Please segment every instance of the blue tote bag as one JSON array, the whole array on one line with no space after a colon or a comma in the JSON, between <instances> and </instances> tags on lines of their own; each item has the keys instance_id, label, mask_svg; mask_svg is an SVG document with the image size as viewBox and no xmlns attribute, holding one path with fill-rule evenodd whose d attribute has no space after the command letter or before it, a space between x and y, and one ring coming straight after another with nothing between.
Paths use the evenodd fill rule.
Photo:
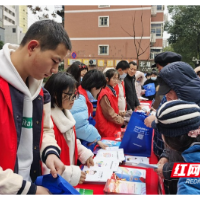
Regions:
<instances>
[{"instance_id":1,"label":"blue tote bag","mask_svg":"<svg viewBox=\"0 0 200 200\"><path fill-rule=\"evenodd\" d=\"M48 175L38 176L35 182L36 185L45 187L46 188L53 194L69 194L80 195L80 193L70 184L63 178L59 175L58 174L57 178L52 178L54 177L50 174L46 174Z\"/></svg>"},{"instance_id":2,"label":"blue tote bag","mask_svg":"<svg viewBox=\"0 0 200 200\"><path fill-rule=\"evenodd\" d=\"M146 125L144 125L144 121L147 116L144 113L140 112L133 112L132 114L126 130L123 137L121 144L119 148L123 148L124 149L124 153L129 155L138 156L150 157L151 155L152 139L152 135L153 129L151 128L146 127Z\"/></svg>"},{"instance_id":3,"label":"blue tote bag","mask_svg":"<svg viewBox=\"0 0 200 200\"><path fill-rule=\"evenodd\" d=\"M145 95L146 97L154 95L156 93L155 84L154 83L150 83L148 84L143 86L143 87L146 91L145 90Z\"/></svg>"}]
</instances>

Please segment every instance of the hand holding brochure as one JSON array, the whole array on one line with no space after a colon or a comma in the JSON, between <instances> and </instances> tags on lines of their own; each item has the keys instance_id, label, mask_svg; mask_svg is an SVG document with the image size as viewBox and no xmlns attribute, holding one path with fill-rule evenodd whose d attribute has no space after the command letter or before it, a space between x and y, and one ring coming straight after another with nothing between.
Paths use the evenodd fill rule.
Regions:
<instances>
[{"instance_id":1,"label":"hand holding brochure","mask_svg":"<svg viewBox=\"0 0 200 200\"><path fill-rule=\"evenodd\" d=\"M139 163L137 164L133 164L134 166L146 168L158 169L158 165L156 164L149 164L143 163Z\"/></svg>"}]
</instances>

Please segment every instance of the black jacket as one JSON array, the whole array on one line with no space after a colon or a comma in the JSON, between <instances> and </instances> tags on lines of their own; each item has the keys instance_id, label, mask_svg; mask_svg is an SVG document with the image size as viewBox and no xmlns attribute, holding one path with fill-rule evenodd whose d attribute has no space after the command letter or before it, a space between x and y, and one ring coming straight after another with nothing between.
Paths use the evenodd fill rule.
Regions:
<instances>
[{"instance_id":1,"label":"black jacket","mask_svg":"<svg viewBox=\"0 0 200 200\"><path fill-rule=\"evenodd\" d=\"M124 80L125 86L126 99L127 105L127 110L133 109L131 110L135 111L134 110L138 105L140 105L139 101L137 97L135 86L135 76L132 77L127 74L127 75Z\"/></svg>"}]
</instances>

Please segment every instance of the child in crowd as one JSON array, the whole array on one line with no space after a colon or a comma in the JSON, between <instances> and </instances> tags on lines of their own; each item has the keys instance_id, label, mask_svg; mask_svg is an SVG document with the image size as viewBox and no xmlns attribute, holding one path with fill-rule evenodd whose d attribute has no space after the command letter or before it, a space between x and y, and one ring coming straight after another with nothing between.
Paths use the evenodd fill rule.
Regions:
<instances>
[{"instance_id":1,"label":"child in crowd","mask_svg":"<svg viewBox=\"0 0 200 200\"><path fill-rule=\"evenodd\" d=\"M119 75L119 79L118 83L114 88L116 92L117 98L118 96L118 100L119 114L123 117L124 117L127 109L126 102L126 98L124 82L124 78L126 77L128 70L130 67L127 61L123 60L122 60L117 64L116 69L118 71Z\"/></svg>"},{"instance_id":2,"label":"child in crowd","mask_svg":"<svg viewBox=\"0 0 200 200\"><path fill-rule=\"evenodd\" d=\"M72 75L60 72L53 75L49 78L44 87L48 90L51 96L51 111L54 128L55 137L58 144L61 149L60 157L62 162L66 165L65 170L61 176L66 179L70 184L74 186L78 184L83 183L85 179L85 173L81 171L79 167L74 165L78 164L76 163L78 158L82 164L87 164L88 166L93 165L93 153L88 149L82 145L78 139L76 139L75 123L76 123L70 111L69 110L73 107L74 101L78 96L76 85L76 81ZM44 174L48 173L48 171L45 167Z\"/></svg>"},{"instance_id":3,"label":"child in crowd","mask_svg":"<svg viewBox=\"0 0 200 200\"><path fill-rule=\"evenodd\" d=\"M93 150L93 149L96 144L97 143L101 148L105 148L107 145L103 144L101 141L101 137L99 134L98 130L94 127L95 123L95 122L92 116L93 110L93 106L91 102L92 100L96 99L98 95L102 88L106 86L106 80L102 72L95 69L87 72L83 78L81 84L78 88L79 95L78 99L75 100L73 107L72 106L71 112L76 122L75 126L76 130L77 138L79 138L84 146Z\"/></svg>"},{"instance_id":4,"label":"child in crowd","mask_svg":"<svg viewBox=\"0 0 200 200\"><path fill-rule=\"evenodd\" d=\"M145 81L144 84L145 85L152 83L154 83L155 87L155 89L158 85L157 75L157 71L156 70L152 70L151 74L151 78ZM155 98L156 94L156 93L153 95L149 96L145 96L145 95L144 93L143 97L150 99L148 100L153 100Z\"/></svg>"},{"instance_id":5,"label":"child in crowd","mask_svg":"<svg viewBox=\"0 0 200 200\"><path fill-rule=\"evenodd\" d=\"M95 116L96 123L96 127L102 137L114 137L116 133L121 131L121 126L123 125L124 121L124 120L119 114L118 102L118 98L114 89L118 82L119 76L118 71L114 69L110 69L106 71L105 75L107 83L107 84L106 88L102 89L98 97L96 113L96 118Z\"/></svg>"},{"instance_id":6,"label":"child in crowd","mask_svg":"<svg viewBox=\"0 0 200 200\"><path fill-rule=\"evenodd\" d=\"M160 107L156 113L156 118L154 123L152 124L153 128L158 128L159 132L162 136L163 141L172 149L178 152L182 153L183 160L187 163L200 163L200 109L198 105L194 103L189 102L180 100L174 100L165 103ZM177 194L191 194L195 195L200 194L200 179L198 176L194 178L180 178L177 187L178 187ZM155 172L156 171L159 176L162 176L162 170L156 168ZM197 184L191 184L195 179ZM196 175L193 172L192 175ZM197 173L200 171L196 171Z\"/></svg>"},{"instance_id":7,"label":"child in crowd","mask_svg":"<svg viewBox=\"0 0 200 200\"><path fill-rule=\"evenodd\" d=\"M136 71L135 78L136 79L135 83L136 93L139 100L140 100L141 96L145 94L145 90L142 90L142 87L144 83L146 80L144 73L139 71Z\"/></svg>"},{"instance_id":8,"label":"child in crowd","mask_svg":"<svg viewBox=\"0 0 200 200\"><path fill-rule=\"evenodd\" d=\"M78 61L76 61L65 71L69 73L74 77L77 82L77 86L79 86L84 76L87 72L88 71L88 67L85 64Z\"/></svg>"},{"instance_id":9,"label":"child in crowd","mask_svg":"<svg viewBox=\"0 0 200 200\"><path fill-rule=\"evenodd\" d=\"M45 89L41 89L43 78L51 76L52 73L57 73L59 64L65 57L71 48L71 43L67 34L62 25L52 20L42 20L34 23L30 26L19 46L12 44L5 44L0 52L0 132L1 136L0 145L0 194L49 194L48 190L41 186L36 186L34 183L37 177L41 175L41 161L46 164L55 179L58 174L62 174L65 168L64 164L59 160L60 149L56 142L50 115L51 115L50 102L50 95Z\"/></svg>"}]
</instances>

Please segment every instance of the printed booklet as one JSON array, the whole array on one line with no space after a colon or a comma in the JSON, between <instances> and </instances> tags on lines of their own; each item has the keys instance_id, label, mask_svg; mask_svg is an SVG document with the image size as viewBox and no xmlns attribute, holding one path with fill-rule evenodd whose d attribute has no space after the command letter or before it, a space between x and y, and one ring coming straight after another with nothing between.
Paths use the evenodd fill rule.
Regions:
<instances>
[{"instance_id":1,"label":"printed booklet","mask_svg":"<svg viewBox=\"0 0 200 200\"><path fill-rule=\"evenodd\" d=\"M118 149L114 151L112 150L108 150L100 149L97 153L96 158L102 158L100 159L105 158L109 158L111 160L117 160L119 162L123 162L121 161L125 160L124 154L124 150L122 149Z\"/></svg>"},{"instance_id":2,"label":"printed booklet","mask_svg":"<svg viewBox=\"0 0 200 200\"><path fill-rule=\"evenodd\" d=\"M104 193L111 194L120 194L141 195L145 195L146 193L146 185L145 183L135 182L124 181L120 180L112 179L108 179L104 188Z\"/></svg>"},{"instance_id":3,"label":"printed booklet","mask_svg":"<svg viewBox=\"0 0 200 200\"><path fill-rule=\"evenodd\" d=\"M146 170L133 168L122 167L118 167L118 170L117 171L113 173L112 178L113 179L128 181L135 182L146 183Z\"/></svg>"},{"instance_id":4,"label":"printed booklet","mask_svg":"<svg viewBox=\"0 0 200 200\"><path fill-rule=\"evenodd\" d=\"M120 141L107 140L104 139L100 141L102 142L108 146L109 147L119 147L121 143Z\"/></svg>"},{"instance_id":5,"label":"printed booklet","mask_svg":"<svg viewBox=\"0 0 200 200\"><path fill-rule=\"evenodd\" d=\"M92 167L88 168L87 166L84 166L82 170L82 171L86 173L86 177L85 182L89 182L102 183L106 183L107 180L112 176L113 170L112 170L108 168L108 169L104 167Z\"/></svg>"},{"instance_id":6,"label":"printed booklet","mask_svg":"<svg viewBox=\"0 0 200 200\"><path fill-rule=\"evenodd\" d=\"M123 164L128 165L130 166L131 165L136 165L140 163L150 164L149 163L149 158L147 157L133 156L126 155L125 158L125 163Z\"/></svg>"}]
</instances>

